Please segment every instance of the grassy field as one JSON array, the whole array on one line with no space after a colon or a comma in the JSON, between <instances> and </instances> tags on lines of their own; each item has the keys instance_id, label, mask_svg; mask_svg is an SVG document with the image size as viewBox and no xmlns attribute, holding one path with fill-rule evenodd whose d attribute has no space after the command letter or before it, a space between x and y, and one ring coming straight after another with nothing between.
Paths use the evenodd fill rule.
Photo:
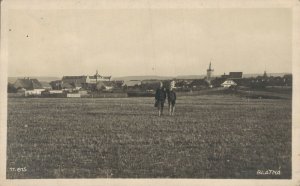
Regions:
<instances>
[{"instance_id":1,"label":"grassy field","mask_svg":"<svg viewBox=\"0 0 300 186\"><path fill-rule=\"evenodd\" d=\"M81 98L68 99L64 98L8 98L8 117L7 178L142 178L285 178L291 178L291 100L273 99L247 99L230 95L201 95L199 96L179 96L174 118L170 116L156 117L153 98L99 98L95 99ZM257 175L258 170L270 170L280 170L280 175Z\"/></svg>"}]
</instances>

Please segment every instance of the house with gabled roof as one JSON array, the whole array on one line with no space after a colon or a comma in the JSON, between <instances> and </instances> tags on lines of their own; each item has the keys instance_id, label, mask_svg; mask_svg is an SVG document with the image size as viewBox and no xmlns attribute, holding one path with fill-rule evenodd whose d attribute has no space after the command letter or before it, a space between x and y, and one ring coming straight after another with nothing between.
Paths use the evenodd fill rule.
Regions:
<instances>
[{"instance_id":1,"label":"house with gabled roof","mask_svg":"<svg viewBox=\"0 0 300 186\"><path fill-rule=\"evenodd\" d=\"M83 76L63 76L62 80L61 81L61 88L65 90L79 90L83 88L86 88L87 86L87 81L86 83L87 76L81 75Z\"/></svg>"},{"instance_id":2,"label":"house with gabled roof","mask_svg":"<svg viewBox=\"0 0 300 186\"><path fill-rule=\"evenodd\" d=\"M223 87L224 87L228 88L232 86L236 86L238 84L232 80L229 79L225 81L220 85Z\"/></svg>"},{"instance_id":3,"label":"house with gabled roof","mask_svg":"<svg viewBox=\"0 0 300 186\"><path fill-rule=\"evenodd\" d=\"M35 95L41 95L41 92L45 90L40 82L36 79L26 78L22 78L24 79L17 79L13 85L17 90L24 92L25 97L26 96Z\"/></svg>"},{"instance_id":4,"label":"house with gabled roof","mask_svg":"<svg viewBox=\"0 0 300 186\"><path fill-rule=\"evenodd\" d=\"M32 90L35 89L41 89L43 88L42 85L37 79L24 78L22 79L17 79L13 85L16 89Z\"/></svg>"}]
</instances>

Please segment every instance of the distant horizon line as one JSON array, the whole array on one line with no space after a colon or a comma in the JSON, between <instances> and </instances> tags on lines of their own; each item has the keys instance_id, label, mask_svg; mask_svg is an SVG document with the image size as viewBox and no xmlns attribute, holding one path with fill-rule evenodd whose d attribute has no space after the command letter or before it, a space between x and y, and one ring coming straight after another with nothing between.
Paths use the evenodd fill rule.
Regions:
<instances>
[{"instance_id":1,"label":"distant horizon line","mask_svg":"<svg viewBox=\"0 0 300 186\"><path fill-rule=\"evenodd\" d=\"M154 75L123 75L119 76L107 75L103 75L103 76L120 77L131 77L148 76L152 76L169 77L187 76L206 76L206 74L193 74L175 75L156 75L152 74ZM18 77L55 77L72 76L92 76L90 75L83 74L79 75L61 75L63 76L55 75L29 75L11 76L6 76L10 78L16 77L20 78ZM267 74L292 74L292 72L267 72ZM243 75L253 75L262 74L263 76L263 73L259 72L261 73L243 73ZM225 74L216 74L212 76L220 76ZM234 72L242 72L240 71L231 71ZM230 73L226 73L227 76Z\"/></svg>"}]
</instances>

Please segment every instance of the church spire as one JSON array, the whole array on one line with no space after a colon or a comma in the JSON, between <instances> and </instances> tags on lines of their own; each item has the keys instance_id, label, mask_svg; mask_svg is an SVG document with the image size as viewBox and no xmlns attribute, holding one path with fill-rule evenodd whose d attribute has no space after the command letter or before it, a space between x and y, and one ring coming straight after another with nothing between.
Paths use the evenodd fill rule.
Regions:
<instances>
[{"instance_id":1,"label":"church spire","mask_svg":"<svg viewBox=\"0 0 300 186\"><path fill-rule=\"evenodd\" d=\"M210 60L209 67L207 70L207 75L206 79L209 84L210 84L212 79L213 73L214 70L211 68L211 62Z\"/></svg>"}]
</instances>

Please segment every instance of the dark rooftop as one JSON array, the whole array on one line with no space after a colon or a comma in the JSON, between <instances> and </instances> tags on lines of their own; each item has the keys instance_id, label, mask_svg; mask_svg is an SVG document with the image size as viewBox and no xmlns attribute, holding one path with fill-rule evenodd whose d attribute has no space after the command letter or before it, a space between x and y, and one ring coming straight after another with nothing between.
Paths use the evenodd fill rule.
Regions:
<instances>
[{"instance_id":1,"label":"dark rooftop","mask_svg":"<svg viewBox=\"0 0 300 186\"><path fill-rule=\"evenodd\" d=\"M229 78L232 79L238 79L242 78L243 72L230 72L229 74Z\"/></svg>"}]
</instances>

